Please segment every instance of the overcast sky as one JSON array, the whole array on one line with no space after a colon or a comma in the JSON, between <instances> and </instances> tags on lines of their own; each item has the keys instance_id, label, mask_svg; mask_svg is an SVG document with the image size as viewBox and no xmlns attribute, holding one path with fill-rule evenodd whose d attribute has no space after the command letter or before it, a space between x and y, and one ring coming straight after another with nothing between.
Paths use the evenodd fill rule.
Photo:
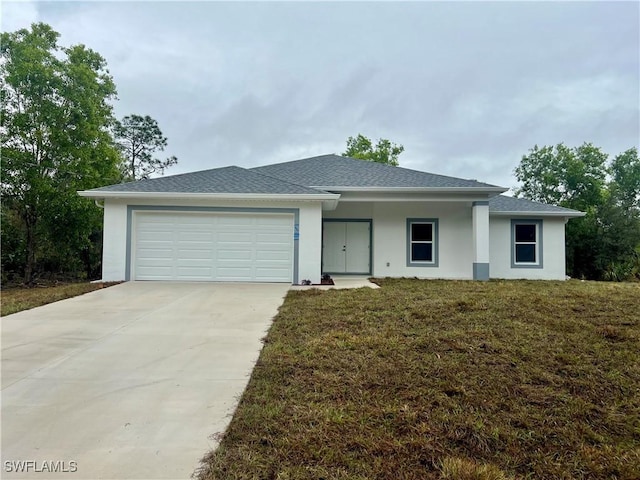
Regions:
<instances>
[{"instance_id":1,"label":"overcast sky","mask_svg":"<svg viewBox=\"0 0 640 480\"><path fill-rule=\"evenodd\" d=\"M179 173L229 165L248 167L344 151L347 137L361 133L374 139L387 138L406 147L400 159L400 166L512 187L517 183L512 174L522 155L535 145L595 143L612 156L640 143L640 2L355 2L351 3L143 2L2 2L2 31L14 31L37 21L48 23L61 34L61 45L83 43L105 57L119 93L114 109L118 117L133 113L155 117L170 143L165 155L175 154L180 162L167 173Z\"/></svg>"}]
</instances>

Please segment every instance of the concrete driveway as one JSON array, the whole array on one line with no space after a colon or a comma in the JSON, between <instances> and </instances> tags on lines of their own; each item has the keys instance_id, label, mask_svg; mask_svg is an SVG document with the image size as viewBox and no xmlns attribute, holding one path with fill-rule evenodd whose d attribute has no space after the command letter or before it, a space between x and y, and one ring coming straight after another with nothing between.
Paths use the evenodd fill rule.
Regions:
<instances>
[{"instance_id":1,"label":"concrete driveway","mask_svg":"<svg viewBox=\"0 0 640 480\"><path fill-rule=\"evenodd\" d=\"M2 390L1 423L2 478L163 479L189 478L204 454L217 444L209 436L226 428L260 351L261 342L289 287L284 284L245 284L130 282L9 316L1 319L2 345Z\"/></svg>"}]
</instances>

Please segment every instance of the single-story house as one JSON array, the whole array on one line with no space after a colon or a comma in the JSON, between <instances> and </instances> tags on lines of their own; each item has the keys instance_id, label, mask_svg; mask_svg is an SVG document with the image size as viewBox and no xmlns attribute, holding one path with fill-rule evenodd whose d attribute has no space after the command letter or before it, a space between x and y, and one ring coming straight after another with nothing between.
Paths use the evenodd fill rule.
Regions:
<instances>
[{"instance_id":1,"label":"single-story house","mask_svg":"<svg viewBox=\"0 0 640 480\"><path fill-rule=\"evenodd\" d=\"M78 192L81 196L93 198L104 210L103 281L141 280L272 282L301 283L304 279L319 284L322 274L487 280L491 278L565 279L565 223L572 217L582 216L582 212L501 195L508 189L467 179L444 176L334 155L327 155L246 169L232 166L114 185Z\"/></svg>"}]
</instances>

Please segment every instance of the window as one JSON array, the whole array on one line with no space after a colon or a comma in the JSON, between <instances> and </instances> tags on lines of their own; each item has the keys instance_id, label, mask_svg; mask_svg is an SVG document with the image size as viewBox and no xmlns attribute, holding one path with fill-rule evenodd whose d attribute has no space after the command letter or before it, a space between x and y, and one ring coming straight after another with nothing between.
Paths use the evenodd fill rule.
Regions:
<instances>
[{"instance_id":1,"label":"window","mask_svg":"<svg viewBox=\"0 0 640 480\"><path fill-rule=\"evenodd\" d=\"M527 267L542 268L542 220L512 220L512 267Z\"/></svg>"},{"instance_id":2,"label":"window","mask_svg":"<svg viewBox=\"0 0 640 480\"><path fill-rule=\"evenodd\" d=\"M438 229L438 223L437 219L407 219L407 266L437 266L438 260L438 247L437 243Z\"/></svg>"}]
</instances>

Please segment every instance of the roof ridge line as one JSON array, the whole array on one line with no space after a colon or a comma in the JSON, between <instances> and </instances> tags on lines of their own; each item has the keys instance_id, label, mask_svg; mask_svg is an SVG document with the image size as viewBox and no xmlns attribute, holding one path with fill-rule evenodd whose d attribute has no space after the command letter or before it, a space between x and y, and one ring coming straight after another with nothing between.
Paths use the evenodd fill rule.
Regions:
<instances>
[{"instance_id":1,"label":"roof ridge line","mask_svg":"<svg viewBox=\"0 0 640 480\"><path fill-rule=\"evenodd\" d=\"M310 157L282 162L252 167L252 169L259 169L265 167L271 167L294 164L298 162L319 159L323 157L334 157L361 162L366 162L370 164L382 166L384 168L388 168L399 169L408 172L423 175L430 175L436 177L468 182L474 182L483 186L502 188L507 188L502 186L480 181L476 179L471 179L458 177L408 168L400 166L395 166L347 156L335 154L323 154Z\"/></svg>"},{"instance_id":2,"label":"roof ridge line","mask_svg":"<svg viewBox=\"0 0 640 480\"><path fill-rule=\"evenodd\" d=\"M252 167L247 170L257 175L270 179L274 179L286 184L295 186L305 188L311 189L321 193L332 193L312 186L306 185L301 184L282 179L283 178L255 171L254 168L260 168L258 167Z\"/></svg>"}]
</instances>

